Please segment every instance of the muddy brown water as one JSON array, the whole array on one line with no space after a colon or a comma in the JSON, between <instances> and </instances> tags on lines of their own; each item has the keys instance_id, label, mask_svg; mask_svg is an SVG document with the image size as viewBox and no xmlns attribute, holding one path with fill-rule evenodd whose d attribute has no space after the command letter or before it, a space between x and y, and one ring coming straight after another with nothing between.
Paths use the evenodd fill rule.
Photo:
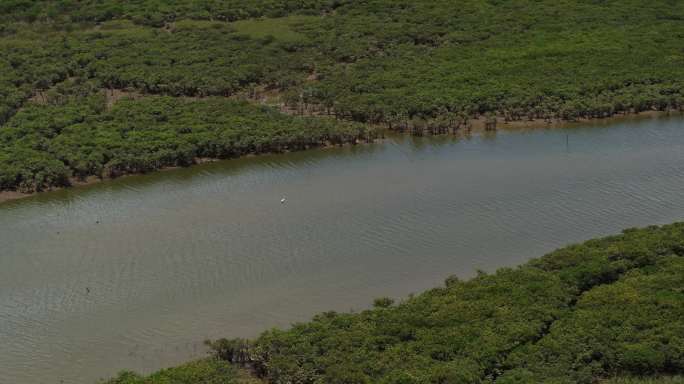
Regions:
<instances>
[{"instance_id":1,"label":"muddy brown water","mask_svg":"<svg viewBox=\"0 0 684 384\"><path fill-rule=\"evenodd\" d=\"M636 226L671 222L684 219L684 119L658 118L561 129L506 132L466 139L449 137L423 138L394 137L380 144L320 150L220 162L55 192L0 204L0 382L18 384L57 383L91 383L125 369L147 372L204 355L203 339L222 337L250 337L273 326L283 327L324 310L348 311L366 308L375 296L402 297L440 284L447 275L471 276L477 268L492 272L499 267L517 265L560 246Z\"/></svg>"}]
</instances>

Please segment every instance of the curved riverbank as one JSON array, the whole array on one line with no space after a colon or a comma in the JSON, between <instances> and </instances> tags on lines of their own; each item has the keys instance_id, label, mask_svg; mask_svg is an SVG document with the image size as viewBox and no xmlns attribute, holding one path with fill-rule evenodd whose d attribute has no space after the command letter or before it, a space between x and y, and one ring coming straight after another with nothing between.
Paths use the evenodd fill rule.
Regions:
<instances>
[{"instance_id":1,"label":"curved riverbank","mask_svg":"<svg viewBox=\"0 0 684 384\"><path fill-rule=\"evenodd\" d=\"M551 382L581 384L629 382L631 377L677 383L681 379L668 377L684 373L684 223L625 230L621 234L593 240L559 249L515 268L503 268L492 274L481 272L470 280L448 277L444 285L404 299L398 304L391 298L377 298L371 309L355 313L324 312L284 330L267 330L254 340L222 339L211 343L215 357L157 373L145 379L130 373L123 373L107 383L153 384L185 372L188 384L217 380L233 383L243 382L229 362L250 369L253 375L269 383L469 383L530 383Z\"/></svg>"},{"instance_id":2,"label":"curved riverbank","mask_svg":"<svg viewBox=\"0 0 684 384\"><path fill-rule=\"evenodd\" d=\"M445 285L405 299L396 306L392 299L382 298L374 300L374 309L355 314L329 312L317 315L309 322L297 324L287 330L268 330L252 342L237 339L216 341L213 346L222 359L251 367L257 375L271 382L442 383L533 383L551 382L587 384L623 376L655 376L684 374L684 222L670 225L626 230L621 234L565 247L515 268L503 268L490 275L483 272L473 279L463 281L456 277L446 279Z\"/></svg>"},{"instance_id":3,"label":"curved riverbank","mask_svg":"<svg viewBox=\"0 0 684 384\"><path fill-rule=\"evenodd\" d=\"M643 119L682 115L680 111L645 111L639 113L615 115L607 118L581 119L574 121L567 121L559 120L547 121L538 119L522 121L506 121L501 117L497 119L496 130L509 131L519 131L533 129L554 129L576 127L580 127L585 125L602 126L623 122L636 121ZM488 134L494 133L486 129L487 120L484 118L470 120L470 129L457 131L456 136ZM36 195L38 193L47 193L64 188L57 187L46 191L26 193L15 191L0 191L0 203L24 198ZM68 188L91 185L95 183L105 182L116 179L104 177L88 176L85 180L71 177ZM232 159L208 158L194 158L190 166L219 161L229 161ZM321 149L337 147L341 145L352 145L351 143L342 144L322 143L318 145L313 145L310 149ZM380 126L372 128L376 136L384 136L388 134L393 134L393 131L387 131ZM154 171L166 171L180 168L177 166L165 166ZM117 178L134 175L142 173L129 173L118 176ZM268 153L242 155L242 157L256 156ZM352 143L354 145L368 143L368 141ZM384 129L385 133L381 133ZM374 141L380 140L376 138Z\"/></svg>"},{"instance_id":4,"label":"curved riverbank","mask_svg":"<svg viewBox=\"0 0 684 384\"><path fill-rule=\"evenodd\" d=\"M74 384L86 384L128 368L144 374L206 355L201 340L225 337L255 337L263 330L309 320L315 313L366 309L373 297L400 298L438 286L450 272L469 279L479 269L486 271L525 263L530 256L625 228L678 221L684 216L684 149L684 134L681 119L672 117L619 123L603 127L590 125L567 129L534 129L518 132L500 131L495 135L415 137L392 134L382 144L351 146L244 158L137 176L49 193L0 205L0 262L0 330L3 340L0 368L7 382L38 384L58 378Z\"/></svg>"},{"instance_id":5,"label":"curved riverbank","mask_svg":"<svg viewBox=\"0 0 684 384\"><path fill-rule=\"evenodd\" d=\"M362 124L310 117L295 117L281 114L270 108L224 98L210 98L199 100L185 100L168 97L152 97L120 100L109 110L104 107L102 99L95 95L84 100L71 98L62 105L32 105L20 111L2 128L2 140L0 144L0 189L31 193L67 186L74 180L87 180L91 177L112 178L128 174L140 174L171 167L185 166L211 159L228 159L263 153L278 153L332 145L341 145L374 140L374 131ZM57 119L53 114L66 114Z\"/></svg>"}]
</instances>

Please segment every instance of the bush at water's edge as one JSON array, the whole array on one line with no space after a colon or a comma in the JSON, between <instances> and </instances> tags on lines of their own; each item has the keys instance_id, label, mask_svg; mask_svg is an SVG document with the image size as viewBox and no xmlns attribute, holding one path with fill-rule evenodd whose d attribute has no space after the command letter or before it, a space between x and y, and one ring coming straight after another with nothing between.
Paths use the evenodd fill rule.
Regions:
<instances>
[{"instance_id":1,"label":"bush at water's edge","mask_svg":"<svg viewBox=\"0 0 684 384\"><path fill-rule=\"evenodd\" d=\"M295 325L289 330L269 330L255 340L220 340L212 342L215 356L143 377L132 373L123 373L106 384L188 384L265 382L278 383L436 383L594 383L621 384L684 383L684 253L684 222L665 226L626 230L621 234L566 247L516 268L504 268L493 274L481 273L466 282L453 277L446 280L445 287L433 289L397 304L386 298L374 300L374 308L360 313L326 313L315 316L312 321ZM249 378L230 362L252 371L254 378Z\"/></svg>"},{"instance_id":2,"label":"bush at water's edge","mask_svg":"<svg viewBox=\"0 0 684 384\"><path fill-rule=\"evenodd\" d=\"M213 384L248 384L252 381L244 379L244 375L234 366L224 361L214 358L209 358L191 362L177 367L161 370L148 376L144 376L128 371L122 372L114 378L109 380L101 384Z\"/></svg>"},{"instance_id":3,"label":"bush at water's edge","mask_svg":"<svg viewBox=\"0 0 684 384\"><path fill-rule=\"evenodd\" d=\"M323 313L309 322L294 325L290 330L268 330L254 341L220 340L213 343L217 356L250 367L256 375L275 383L587 383L613 378L615 383L639 381L619 377L645 377L658 382L668 382L654 378L684 374L684 222L665 226L626 230L622 234L565 247L517 268L504 268L493 274L482 273L469 281L448 278L445 287L431 290L394 305L390 299L375 300L375 308L358 313Z\"/></svg>"}]
</instances>

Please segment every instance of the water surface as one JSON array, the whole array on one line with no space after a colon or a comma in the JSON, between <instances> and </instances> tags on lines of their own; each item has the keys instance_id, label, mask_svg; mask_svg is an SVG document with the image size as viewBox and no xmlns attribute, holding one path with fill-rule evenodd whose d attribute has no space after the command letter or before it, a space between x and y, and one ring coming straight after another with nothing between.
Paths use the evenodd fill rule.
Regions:
<instances>
[{"instance_id":1,"label":"water surface","mask_svg":"<svg viewBox=\"0 0 684 384\"><path fill-rule=\"evenodd\" d=\"M662 118L565 129L506 132L467 139L448 137L413 139L401 136L377 145L329 149L235 160L113 181L0 204L0 381L14 384L53 383L91 383L125 368L146 372L204 354L201 343L205 338L253 336L272 326L285 326L325 310L360 310L378 296L400 297L440 284L447 275L471 276L476 269L492 271L499 267L516 265L560 246L628 228L684 219L684 119Z\"/></svg>"}]
</instances>

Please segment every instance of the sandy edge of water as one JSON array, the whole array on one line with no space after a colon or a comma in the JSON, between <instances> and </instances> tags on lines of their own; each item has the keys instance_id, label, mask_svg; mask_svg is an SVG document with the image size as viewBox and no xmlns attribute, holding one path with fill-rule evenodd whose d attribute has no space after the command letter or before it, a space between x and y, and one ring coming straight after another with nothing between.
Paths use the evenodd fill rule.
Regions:
<instances>
[{"instance_id":1,"label":"sandy edge of water","mask_svg":"<svg viewBox=\"0 0 684 384\"><path fill-rule=\"evenodd\" d=\"M547 129L572 127L581 124L602 122L607 125L622 121L627 121L642 118L651 118L674 115L682 115L682 113L677 111L663 112L665 111L644 111L644 112L619 115L603 118L582 119L575 121L556 120L549 122L542 119L504 122L502 118L497 121L497 130L514 131L533 129ZM45 191L29 193L24 193L16 191L0 191L0 203L30 197L35 195L67 188L76 188L80 187L108 181L114 179L108 178L102 178L95 176L90 176L84 180L70 179L71 185L67 187L52 188ZM470 133L480 134L485 133L496 133L486 131L485 126L486 120L483 118L471 120L472 128ZM221 161L221 159L201 158L197 158L193 165ZM176 166L171 166L159 169L153 172L166 171L181 168ZM323 145L323 146L311 148L322 149L335 147L331 145ZM120 178L139 174L128 174L117 177ZM242 157L259 156L254 154L249 154Z\"/></svg>"}]
</instances>

